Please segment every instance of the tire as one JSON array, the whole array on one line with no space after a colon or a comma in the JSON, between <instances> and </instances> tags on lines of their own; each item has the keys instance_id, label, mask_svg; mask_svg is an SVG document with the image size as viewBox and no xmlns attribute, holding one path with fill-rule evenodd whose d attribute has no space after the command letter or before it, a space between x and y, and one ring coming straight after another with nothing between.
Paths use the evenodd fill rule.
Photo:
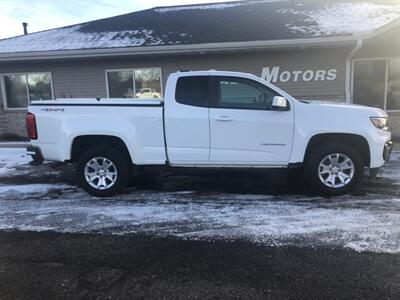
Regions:
<instances>
[{"instance_id":1,"label":"tire","mask_svg":"<svg viewBox=\"0 0 400 300\"><path fill-rule=\"evenodd\" d=\"M316 147L309 156L305 163L305 173L306 179L310 185L316 189L321 194L331 196L344 194L348 193L358 185L359 185L362 180L364 171L364 164L361 156L353 147L337 142L326 142ZM336 159L338 159L338 163L336 163Z\"/></svg>"},{"instance_id":2,"label":"tire","mask_svg":"<svg viewBox=\"0 0 400 300\"><path fill-rule=\"evenodd\" d=\"M129 161L124 154L114 148L106 146L96 146L89 149L79 158L78 162L77 171L78 181L81 187L90 194L97 197L109 197L114 195L124 189L127 185L130 179L129 172Z\"/></svg>"}]
</instances>

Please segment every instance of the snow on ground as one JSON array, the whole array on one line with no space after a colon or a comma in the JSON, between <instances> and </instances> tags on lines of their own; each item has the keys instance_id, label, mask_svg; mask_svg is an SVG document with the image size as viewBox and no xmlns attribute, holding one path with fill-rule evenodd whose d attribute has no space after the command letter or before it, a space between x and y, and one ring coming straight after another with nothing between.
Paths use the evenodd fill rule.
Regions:
<instances>
[{"instance_id":1,"label":"snow on ground","mask_svg":"<svg viewBox=\"0 0 400 300\"><path fill-rule=\"evenodd\" d=\"M58 183L56 184L0 184L0 230L22 230L114 234L120 235L137 233L164 236L173 236L184 239L209 240L221 239L226 240L240 239L272 246L291 245L313 247L323 246L334 247L344 247L360 251L370 251L394 253L400 253L400 195L395 187L389 194L379 194L374 191L362 196L351 195L331 198L312 197L301 195L267 195L231 194L219 192L192 191L170 192L131 189L124 194L108 199L95 199L76 187ZM400 153L394 153L391 161L382 171L380 177L386 182L400 183ZM20 149L8 154L10 165L14 165L24 150Z\"/></svg>"},{"instance_id":2,"label":"snow on ground","mask_svg":"<svg viewBox=\"0 0 400 300\"><path fill-rule=\"evenodd\" d=\"M393 180L395 185L400 185L400 168L399 164L396 164L392 163L394 164L389 164L385 165L385 167L380 170L379 177L382 177L388 179ZM397 151L392 153L391 157L391 161L398 162L400 162L400 151Z\"/></svg>"},{"instance_id":3,"label":"snow on ground","mask_svg":"<svg viewBox=\"0 0 400 300\"><path fill-rule=\"evenodd\" d=\"M17 185L0 185L0 199L2 198L6 198L11 197L16 194L20 195L25 194L29 194L29 197L32 197L32 195L38 193L42 194L57 189L64 189L69 187L69 186L62 184L22 184Z\"/></svg>"},{"instance_id":4,"label":"snow on ground","mask_svg":"<svg viewBox=\"0 0 400 300\"><path fill-rule=\"evenodd\" d=\"M115 199L100 200L89 197L70 186L60 198L46 197L45 192L41 199L21 196L11 199L9 194L0 196L0 230L50 230L62 232L72 232L118 234L140 233L200 240L210 240L221 239L225 240L242 239L274 246L290 245L347 247L360 251L372 251L400 253L400 199L380 199L375 195L360 200L349 197L328 200L316 197L310 198L287 196L262 196L218 194L172 193L145 191L135 191Z\"/></svg>"},{"instance_id":5,"label":"snow on ground","mask_svg":"<svg viewBox=\"0 0 400 300\"><path fill-rule=\"evenodd\" d=\"M31 160L32 162L31 156L25 154L25 149L7 148L0 148L0 176L3 176L11 172L14 172L16 167L28 164Z\"/></svg>"},{"instance_id":6,"label":"snow on ground","mask_svg":"<svg viewBox=\"0 0 400 300\"><path fill-rule=\"evenodd\" d=\"M299 26L293 23L287 24L287 28L295 32L299 32L313 36L347 34L358 34L375 30L399 18L400 18L400 7L391 5L363 2L354 3L331 3L320 9L305 10L301 9L302 4L297 4L300 9L282 9L277 11L282 14L302 15L308 24L304 26Z\"/></svg>"}]
</instances>

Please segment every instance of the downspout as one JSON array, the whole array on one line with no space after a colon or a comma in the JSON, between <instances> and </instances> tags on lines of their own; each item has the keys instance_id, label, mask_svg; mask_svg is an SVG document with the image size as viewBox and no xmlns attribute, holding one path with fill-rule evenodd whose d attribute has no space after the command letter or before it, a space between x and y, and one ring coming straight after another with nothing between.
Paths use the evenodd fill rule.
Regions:
<instances>
[{"instance_id":1,"label":"downspout","mask_svg":"<svg viewBox=\"0 0 400 300\"><path fill-rule=\"evenodd\" d=\"M352 60L355 55L360 48L361 48L363 44L363 40L362 39L358 39L355 47L350 53L347 57L346 62L346 78L345 87L346 99L346 103L350 103L352 99L351 90L352 69Z\"/></svg>"}]
</instances>

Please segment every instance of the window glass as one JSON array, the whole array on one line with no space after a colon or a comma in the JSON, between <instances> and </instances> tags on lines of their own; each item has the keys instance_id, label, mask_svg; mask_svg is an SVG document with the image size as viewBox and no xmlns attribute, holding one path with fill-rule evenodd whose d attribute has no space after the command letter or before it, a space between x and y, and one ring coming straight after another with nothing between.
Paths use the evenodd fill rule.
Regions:
<instances>
[{"instance_id":1,"label":"window glass","mask_svg":"<svg viewBox=\"0 0 400 300\"><path fill-rule=\"evenodd\" d=\"M236 78L224 78L218 79L217 90L217 106L223 108L255 109L272 109L272 105L273 97L278 95L277 93L269 89L269 88L251 80Z\"/></svg>"},{"instance_id":2,"label":"window glass","mask_svg":"<svg viewBox=\"0 0 400 300\"><path fill-rule=\"evenodd\" d=\"M39 73L35 74L28 74L27 77L28 84L29 96L30 101L39 100L48 100L52 99L52 94L50 74L48 73Z\"/></svg>"},{"instance_id":3,"label":"window glass","mask_svg":"<svg viewBox=\"0 0 400 300\"><path fill-rule=\"evenodd\" d=\"M386 68L386 60L365 60L360 61L354 61L354 73L353 96L353 103L360 104L384 109Z\"/></svg>"},{"instance_id":4,"label":"window glass","mask_svg":"<svg viewBox=\"0 0 400 300\"><path fill-rule=\"evenodd\" d=\"M107 73L108 82L109 96L111 98L134 98L133 75L133 71L111 71Z\"/></svg>"},{"instance_id":5,"label":"window glass","mask_svg":"<svg viewBox=\"0 0 400 300\"><path fill-rule=\"evenodd\" d=\"M396 57L398 58L393 58L389 60L389 71L388 78L387 99L387 105L386 109L389 110L400 110L400 57Z\"/></svg>"},{"instance_id":6,"label":"window glass","mask_svg":"<svg viewBox=\"0 0 400 300\"><path fill-rule=\"evenodd\" d=\"M182 77L178 79L176 89L176 101L179 103L193 106L208 107L209 99L209 76L188 76L186 77Z\"/></svg>"},{"instance_id":7,"label":"window glass","mask_svg":"<svg viewBox=\"0 0 400 300\"><path fill-rule=\"evenodd\" d=\"M153 98L161 98L161 70L154 68L152 69L142 69L134 71L135 82L136 96L138 98L145 98L149 99Z\"/></svg>"},{"instance_id":8,"label":"window glass","mask_svg":"<svg viewBox=\"0 0 400 300\"><path fill-rule=\"evenodd\" d=\"M7 106L9 108L23 108L27 107L28 103L27 87L26 80L26 75L9 75L4 77L5 90L6 94Z\"/></svg>"}]
</instances>

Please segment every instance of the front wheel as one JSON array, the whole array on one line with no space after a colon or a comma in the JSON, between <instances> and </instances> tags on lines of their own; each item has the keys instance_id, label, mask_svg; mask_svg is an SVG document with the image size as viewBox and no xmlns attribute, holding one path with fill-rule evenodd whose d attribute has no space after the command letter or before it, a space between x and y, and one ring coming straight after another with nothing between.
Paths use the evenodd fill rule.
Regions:
<instances>
[{"instance_id":1,"label":"front wheel","mask_svg":"<svg viewBox=\"0 0 400 300\"><path fill-rule=\"evenodd\" d=\"M125 188L129 180L129 164L122 154L113 148L105 146L97 146L86 151L79 159L78 164L77 173L80 185L91 195L99 197L107 197L115 195L118 192Z\"/></svg>"},{"instance_id":2,"label":"front wheel","mask_svg":"<svg viewBox=\"0 0 400 300\"><path fill-rule=\"evenodd\" d=\"M347 193L360 183L362 179L364 166L362 158L356 150L347 145L335 142L328 142L321 145L312 152L306 162L305 169L307 181L320 192L327 195L339 195Z\"/></svg>"}]
</instances>

